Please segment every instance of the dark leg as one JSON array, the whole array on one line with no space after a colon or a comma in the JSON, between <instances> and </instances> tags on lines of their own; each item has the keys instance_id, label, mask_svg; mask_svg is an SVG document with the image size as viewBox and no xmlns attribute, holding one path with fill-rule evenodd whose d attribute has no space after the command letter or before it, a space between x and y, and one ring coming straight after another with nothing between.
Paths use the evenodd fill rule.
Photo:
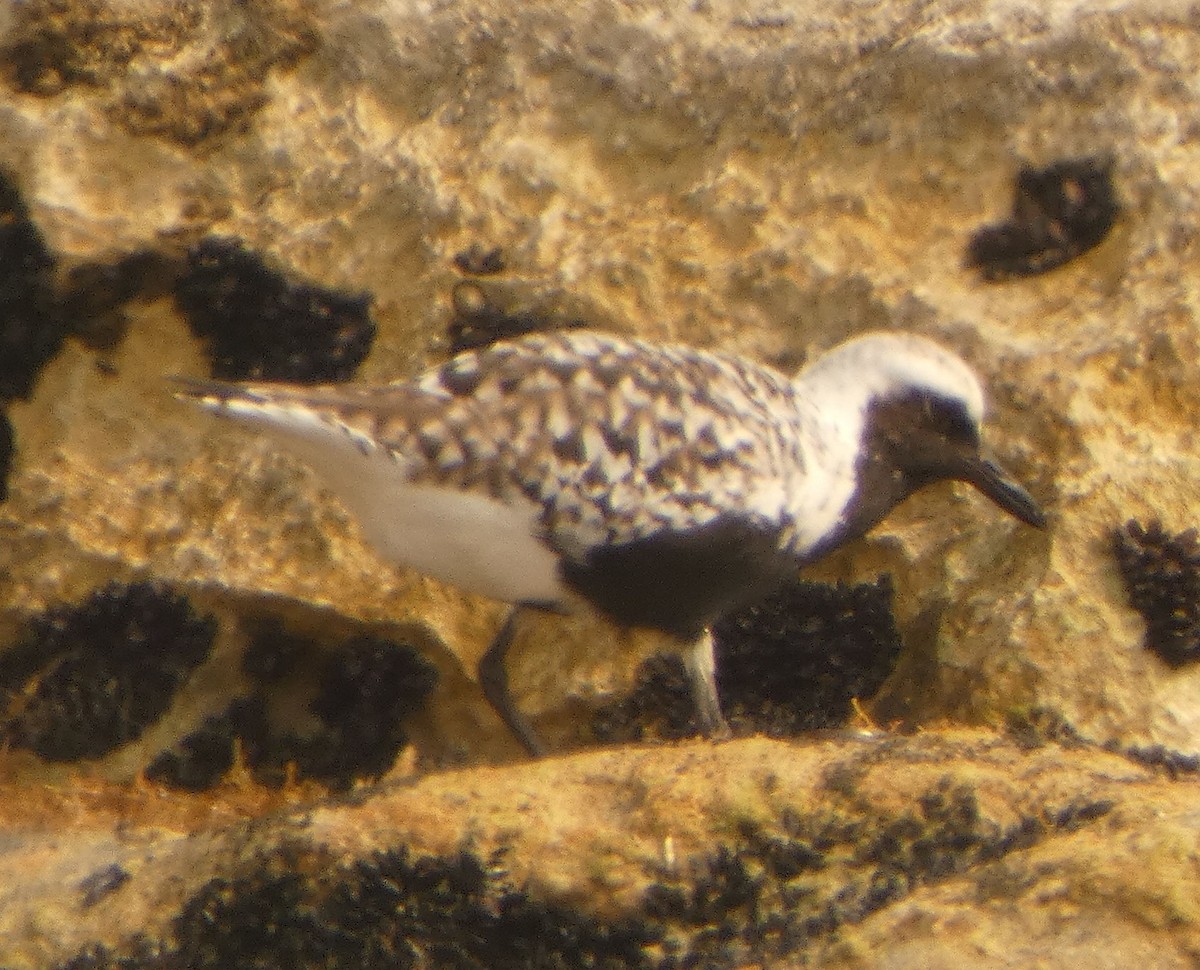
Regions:
<instances>
[{"instance_id":1,"label":"dark leg","mask_svg":"<svg viewBox=\"0 0 1200 970\"><path fill-rule=\"evenodd\" d=\"M683 658L691 683L691 689L702 731L708 738L727 738L731 736L731 731L721 712L716 686L714 646L711 630L706 631L684 651Z\"/></svg>"},{"instance_id":2,"label":"dark leg","mask_svg":"<svg viewBox=\"0 0 1200 970\"><path fill-rule=\"evenodd\" d=\"M537 757L545 754L545 748L527 721L515 708L509 692L505 658L513 639L517 619L523 608L519 605L512 608L499 631L478 664L478 676L481 688L486 698L499 716L531 756Z\"/></svg>"}]
</instances>

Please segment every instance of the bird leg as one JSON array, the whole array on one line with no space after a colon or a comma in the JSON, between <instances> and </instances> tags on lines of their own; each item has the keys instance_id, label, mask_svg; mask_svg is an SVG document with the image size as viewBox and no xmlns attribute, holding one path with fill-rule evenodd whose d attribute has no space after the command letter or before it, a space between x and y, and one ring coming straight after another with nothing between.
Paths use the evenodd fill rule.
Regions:
<instances>
[{"instance_id":1,"label":"bird leg","mask_svg":"<svg viewBox=\"0 0 1200 970\"><path fill-rule=\"evenodd\" d=\"M691 690L702 732L709 738L726 738L731 736L731 731L721 712L715 678L715 666L714 643L711 630L706 629L683 653L683 659L691 684Z\"/></svg>"},{"instance_id":2,"label":"bird leg","mask_svg":"<svg viewBox=\"0 0 1200 970\"><path fill-rule=\"evenodd\" d=\"M517 619L523 608L516 604L509 612L503 624L479 662L477 670L480 686L487 700L512 733L531 756L538 757L546 753L546 749L528 722L514 705L509 690L505 659L514 635Z\"/></svg>"}]
</instances>

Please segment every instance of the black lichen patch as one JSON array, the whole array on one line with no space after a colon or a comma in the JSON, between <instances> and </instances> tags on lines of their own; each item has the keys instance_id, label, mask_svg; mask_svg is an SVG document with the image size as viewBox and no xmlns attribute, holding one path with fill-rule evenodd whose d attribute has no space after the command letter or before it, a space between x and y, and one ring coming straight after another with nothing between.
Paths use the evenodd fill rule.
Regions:
<instances>
[{"instance_id":1,"label":"black lichen patch","mask_svg":"<svg viewBox=\"0 0 1200 970\"><path fill-rule=\"evenodd\" d=\"M658 966L664 970L698 967L728 968L768 964L804 951L810 944L905 897L919 887L986 864L1033 845L1053 831L1072 830L1104 816L1114 806L1109 802L1077 802L1055 810L1030 813L1006 827L984 816L971 789L947 781L918 798L915 808L896 815L873 818L846 816L835 811L804 817L786 809L775 831L753 823L743 823L739 840L721 847L686 874L651 888L646 909L664 925L666 958Z\"/></svg>"},{"instance_id":2,"label":"black lichen patch","mask_svg":"<svg viewBox=\"0 0 1200 970\"><path fill-rule=\"evenodd\" d=\"M175 290L176 301L194 334L208 343L213 377L232 380L261 379L309 383L338 382L350 379L371 349L376 329L369 312L370 296L343 294L307 283L289 280L235 240L211 237L193 248Z\"/></svg>"},{"instance_id":3,"label":"black lichen patch","mask_svg":"<svg viewBox=\"0 0 1200 970\"><path fill-rule=\"evenodd\" d=\"M202 791L219 783L233 767L235 760L235 743L237 736L235 715L236 705L227 712L209 717L200 728L183 738L174 749L161 752L144 771L148 779L189 791Z\"/></svg>"},{"instance_id":4,"label":"black lichen patch","mask_svg":"<svg viewBox=\"0 0 1200 970\"><path fill-rule=\"evenodd\" d=\"M63 316L57 306L53 275L55 260L34 224L12 177L0 170L0 400L29 395L41 369L58 351L66 332Z\"/></svg>"},{"instance_id":5,"label":"black lichen patch","mask_svg":"<svg viewBox=\"0 0 1200 970\"><path fill-rule=\"evenodd\" d=\"M591 730L598 740L607 743L630 743L650 739L673 740L695 736L700 730L689 682L681 659L676 655L659 654L645 661L638 669L634 689L625 697L596 711L591 720Z\"/></svg>"},{"instance_id":6,"label":"black lichen patch","mask_svg":"<svg viewBox=\"0 0 1200 970\"><path fill-rule=\"evenodd\" d=\"M892 608L893 588L890 577L882 576L874 583L854 585L798 582L763 601L714 625L722 705L734 726L741 722L754 731L780 738L843 724L851 713L851 700L873 696L891 672L900 653L901 643Z\"/></svg>"},{"instance_id":7,"label":"black lichen patch","mask_svg":"<svg viewBox=\"0 0 1200 970\"><path fill-rule=\"evenodd\" d=\"M1139 764L1152 768L1161 769L1173 781L1184 775L1193 775L1200 774L1200 756L1172 750L1162 745L1155 745L1142 747L1134 746L1124 747L1114 740L1104 745L1105 749L1122 755Z\"/></svg>"},{"instance_id":8,"label":"black lichen patch","mask_svg":"<svg viewBox=\"0 0 1200 970\"><path fill-rule=\"evenodd\" d=\"M148 45L158 48L178 41L178 33L199 19L199 13L182 5L168 14L150 15L145 11L122 10L97 0L27 0L14 6L15 16L8 35L10 42L0 50L0 75L21 92L44 96L53 95L72 85L102 86L124 73L133 59Z\"/></svg>"},{"instance_id":9,"label":"black lichen patch","mask_svg":"<svg viewBox=\"0 0 1200 970\"><path fill-rule=\"evenodd\" d=\"M1058 162L1043 169L1022 168L1017 175L1012 213L1008 222L982 228L971 239L967 249L966 266L978 269L986 281L997 281L1042 273L1062 265L1098 245L1109 233L1120 210L1112 182L1113 160L1109 157L1086 157Z\"/></svg>"},{"instance_id":10,"label":"black lichen patch","mask_svg":"<svg viewBox=\"0 0 1200 970\"><path fill-rule=\"evenodd\" d=\"M481 276L502 273L508 266L501 247L486 248L481 244L476 242L466 249L456 254L453 259L455 266L464 274Z\"/></svg>"},{"instance_id":11,"label":"black lichen patch","mask_svg":"<svg viewBox=\"0 0 1200 970\"><path fill-rule=\"evenodd\" d=\"M403 722L423 705L437 681L436 670L413 648L374 637L355 637L332 651L272 624L263 626L243 658L243 669L257 684L253 693L234 702L223 714L211 718L173 749L158 756L146 772L150 778L188 790L202 790L219 782L233 765L236 745L240 745L245 762L259 782L277 787L291 777L318 781L336 790L346 790L357 781L375 778L386 772L409 741ZM301 725L272 721L272 689L304 690L304 677L313 675L317 686L304 708Z\"/></svg>"},{"instance_id":12,"label":"black lichen patch","mask_svg":"<svg viewBox=\"0 0 1200 970\"><path fill-rule=\"evenodd\" d=\"M365 970L427 967L500 970L523 968L604 968L651 967L642 950L647 941L637 925L603 924L570 909L537 902L508 885L502 875L469 851L445 858L412 859L403 850L378 854L334 875L311 878L283 867L235 880L214 879L186 904L174 927L174 965L203 970L241 966L277 968L356 967Z\"/></svg>"},{"instance_id":13,"label":"black lichen patch","mask_svg":"<svg viewBox=\"0 0 1200 970\"><path fill-rule=\"evenodd\" d=\"M93 906L105 897L116 891L127 882L131 877L130 873L119 865L113 863L94 872L83 880L79 887L82 894L82 905L86 908Z\"/></svg>"},{"instance_id":14,"label":"black lichen patch","mask_svg":"<svg viewBox=\"0 0 1200 970\"><path fill-rule=\"evenodd\" d=\"M1179 667L1200 659L1200 543L1195 528L1176 534L1168 533L1158 521L1145 525L1131 520L1114 533L1115 555L1132 607L1142 614L1146 624L1144 645L1172 667Z\"/></svg>"},{"instance_id":15,"label":"black lichen patch","mask_svg":"<svg viewBox=\"0 0 1200 970\"><path fill-rule=\"evenodd\" d=\"M873 696L892 670L902 646L892 610L893 589L889 576L875 582L853 586L796 582L761 603L727 618L715 626L718 687L723 710L736 733L762 733L778 738L845 724L852 699ZM692 735L697 729L688 680L677 657L655 657L639 670L638 683L630 696L599 711L592 722L595 735L604 741L632 741L652 737L671 739Z\"/></svg>"},{"instance_id":16,"label":"black lichen patch","mask_svg":"<svg viewBox=\"0 0 1200 970\"><path fill-rule=\"evenodd\" d=\"M238 966L268 968L460 968L464 970L565 970L578 967L642 970L724 969L800 964L813 944L926 886L974 869L994 894L996 862L1057 832L1072 832L1105 816L1114 807L1110 801L1081 801L1031 810L1002 825L982 812L973 790L946 780L928 790L904 811L873 816L832 808L809 816L785 808L774 822L740 822L735 836L704 856L663 874L628 918L609 920L536 897L509 881L500 853L484 859L468 848L444 857L413 858L405 849L380 852L336 869L295 844L269 856L256 871L208 882L182 907L168 938L153 946L141 941L141 955L119 958L107 951L87 950L91 962L63 966L149 970L180 966L201 970ZM1038 877L1013 867L1008 880L1027 889Z\"/></svg>"},{"instance_id":17,"label":"black lichen patch","mask_svg":"<svg viewBox=\"0 0 1200 970\"><path fill-rule=\"evenodd\" d=\"M130 302L158 298L170 294L179 272L178 260L148 249L140 249L107 261L88 262L74 266L69 272L59 294L60 313L70 326L72 335L93 350L110 350L124 338L129 323L122 309Z\"/></svg>"},{"instance_id":18,"label":"black lichen patch","mask_svg":"<svg viewBox=\"0 0 1200 970\"><path fill-rule=\"evenodd\" d=\"M98 757L134 739L165 712L179 686L211 650L217 625L211 617L196 617L186 599L157 583L113 584L97 592L79 605L56 607L33 619L24 638L0 656L0 740L14 748L28 749L49 760L62 761Z\"/></svg>"},{"instance_id":19,"label":"black lichen patch","mask_svg":"<svg viewBox=\"0 0 1200 970\"><path fill-rule=\"evenodd\" d=\"M0 503L8 497L8 478L11 471L15 452L15 440L12 426L5 411L0 410Z\"/></svg>"},{"instance_id":20,"label":"black lichen patch","mask_svg":"<svg viewBox=\"0 0 1200 970\"><path fill-rule=\"evenodd\" d=\"M550 308L527 305L509 298L496 288L487 288L477 281L462 281L456 285L452 293L454 316L447 329L451 353L481 348L501 340L515 338L529 333L584 326L583 321L562 314Z\"/></svg>"}]
</instances>

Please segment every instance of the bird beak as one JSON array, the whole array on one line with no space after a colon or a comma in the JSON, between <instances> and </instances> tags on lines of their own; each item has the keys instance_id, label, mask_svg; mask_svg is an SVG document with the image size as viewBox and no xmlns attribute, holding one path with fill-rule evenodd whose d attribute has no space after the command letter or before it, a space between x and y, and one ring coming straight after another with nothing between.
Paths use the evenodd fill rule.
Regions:
<instances>
[{"instance_id":1,"label":"bird beak","mask_svg":"<svg viewBox=\"0 0 1200 970\"><path fill-rule=\"evenodd\" d=\"M1000 508L1029 525L1043 529L1046 524L1045 514L1030 494L998 465L981 457L976 457L968 463L963 479L973 485Z\"/></svg>"}]
</instances>

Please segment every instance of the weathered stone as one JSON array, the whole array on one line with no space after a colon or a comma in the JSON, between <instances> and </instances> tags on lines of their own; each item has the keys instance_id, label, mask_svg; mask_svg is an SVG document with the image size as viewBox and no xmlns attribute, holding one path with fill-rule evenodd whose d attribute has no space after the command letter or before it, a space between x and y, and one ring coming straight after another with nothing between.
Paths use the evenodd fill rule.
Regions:
<instances>
[{"instance_id":1,"label":"weathered stone","mask_svg":"<svg viewBox=\"0 0 1200 970\"><path fill-rule=\"evenodd\" d=\"M510 877L540 900L584 900L587 914L635 913L648 885L739 839L757 867L785 808L878 826L959 817L969 851L937 878L920 866L903 878L840 859L819 893L878 877L878 907L805 944L812 966L984 966L1185 966L1197 949L1191 788L1085 746L1023 753L980 737L618 749L536 764L439 775L246 830L240 822L314 790L241 788L193 797L119 786L190 736L220 735L231 703L263 689L244 652L265 622L328 651L367 635L420 653L439 674L433 696L402 725L420 768L517 757L472 679L500 610L381 563L307 472L263 443L211 423L171 401L162 376L206 373L211 362L171 299L189 251L213 237L235 241L309 288L369 296L377 336L356 380L408 377L499 315L504 326L583 323L745 353L786 366L868 328L914 329L954 345L987 377L994 405L988 439L1052 515L1044 534L1013 525L966 489L944 485L910 500L876 531L805 577L863 582L891 573L904 654L870 710L880 722L1060 723L1063 737L1167 746L1173 772L1200 750L1199 671L1143 650L1144 619L1131 608L1114 557L1113 530L1134 518L1177 535L1200 523L1196 295L1199 14L1149 0L890 4L707 1L686 5L290 0L34 0L0 6L0 169L38 252L6 254L5 288L21 299L20 346L37 349L2 403L15 449L0 475L0 651L18 643L32 619L117 582L158 581L221 624L216 643L161 719L124 747L88 764L44 764L26 750L0 754L10 846L0 858L0 964L42 967L146 932L150 944L223 952L230 940L188 936L183 911L229 913L230 897L410 844L412 857L510 845ZM964 265L973 233L1008 219L1018 170L1109 156L1120 214L1106 239L1049 273L989 282ZM626 689L656 642L580 617L527 624L508 666L519 703L560 749L590 744L589 712ZM271 713L303 725L318 687L299 670L270 699ZM703 935L675 906L696 884L684 880L659 899L658 928L693 949ZM1022 818L1040 820L1041 837L982 860ZM502 249L502 269L477 282L471 250ZM272 877L256 876L260 848L275 860ZM299 857L274 852L295 837Z\"/></svg>"},{"instance_id":2,"label":"weathered stone","mask_svg":"<svg viewBox=\"0 0 1200 970\"><path fill-rule=\"evenodd\" d=\"M989 734L960 731L903 738L844 734L804 743L752 740L604 750L531 764L429 775L313 806L297 788L267 800L258 789L232 785L204 797L87 782L14 791L0 802L9 843L0 859L0 935L6 967L58 967L84 952L107 954L95 965L145 970L173 967L374 965L365 956L456 953L430 965L571 966L654 967L670 953L703 966L940 967L969 956L972 967L1018 967L1049 959L1060 967L1187 966L1200 944L1200 911L1194 894L1194 774L1175 782L1158 769L1089 747L1020 747Z\"/></svg>"},{"instance_id":3,"label":"weathered stone","mask_svg":"<svg viewBox=\"0 0 1200 970\"><path fill-rule=\"evenodd\" d=\"M1052 515L1044 534L1013 525L966 489L944 485L910 500L870 537L835 556L806 578L860 582L891 572L905 653L871 710L880 723L1004 722L1046 710L1092 739L1200 752L1200 706L1195 665L1170 666L1142 646L1144 623L1121 586L1111 534L1129 520L1160 520L1171 535L1199 524L1197 249L1197 11L1140 0L1115 6L1084 0L963 5L823 3L644 5L614 0L569 3L466 3L32 0L0 7L0 163L47 252L32 261L38 279L11 284L46 305L44 347L62 346L6 406L15 450L0 501L0 650L17 642L32 618L116 581L161 581L222 622L216 645L157 725L87 769L106 779L128 779L251 689L241 661L255 623L274 622L329 649L366 634L418 649L440 675L432 698L404 724L423 768L517 756L473 682L475 663L497 626L499 609L384 565L307 473L264 443L206 421L170 400L164 374L206 374L209 362L169 296L191 248L212 237L235 240L309 286L370 297L377 336L356 380L393 380L441 358L455 338L456 254L500 246L505 268L478 284L517 319L562 319L732 350L788 366L865 328L909 328L960 349L987 378L994 406L988 439ZM1107 239L1051 272L990 283L963 264L974 232L1008 218L1018 169L1108 155L1121 214ZM588 711L627 688L656 643L581 617L527 624L508 665L518 702L560 748L589 744ZM1131 864L1133 837L1107 842L1115 871L1035 846L1030 871L1057 873L1073 887L1064 897L1098 942L1063 954L1127 965L1152 944L1123 928L1149 933L1166 967L1190 944L1153 926L1193 925L1189 889L1149 886L1159 862ZM954 912L984 915L1009 954L1051 945L1055 913L1026 914L1025 875L994 873L990 889L941 883L879 912L830 952L845 966L877 966L875 944ZM140 884L136 872L76 920L49 909L41 919L64 958L98 935L81 929ZM1146 792L1166 807L1147 851L1184 879L1176 789L1154 784ZM598 774L681 758L683 748L583 756ZM14 785L75 775L18 751L2 758ZM532 806L563 791L552 766L512 768ZM935 965L930 950L892 949L892 966ZM63 861L81 880L114 861L103 839L92 866ZM968 941L939 927L922 938L957 954ZM1127 910L1119 894L1086 896L1111 877L1134 896ZM303 721L307 693L276 699ZM105 295L87 299L84 281L111 279ZM482 812L475 828L491 832L499 819Z\"/></svg>"}]
</instances>

